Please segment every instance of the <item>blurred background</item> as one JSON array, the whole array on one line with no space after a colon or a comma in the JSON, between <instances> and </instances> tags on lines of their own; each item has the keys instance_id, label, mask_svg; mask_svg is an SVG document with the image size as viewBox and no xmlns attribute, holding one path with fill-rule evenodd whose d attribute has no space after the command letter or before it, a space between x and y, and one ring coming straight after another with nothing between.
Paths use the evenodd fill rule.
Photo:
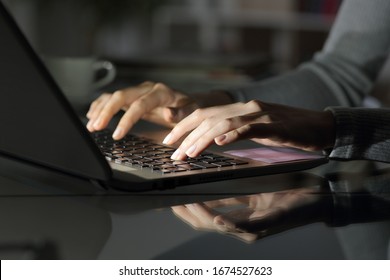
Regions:
<instances>
[{"instance_id":1,"label":"blurred background","mask_svg":"<svg viewBox=\"0 0 390 280\"><path fill-rule=\"evenodd\" d=\"M38 53L44 55L71 57L94 56L110 60L118 67L117 87L149 80L165 82L177 88L189 91L205 90L215 87L232 86L282 73L311 58L315 52L321 49L342 0L152 0L3 0L16 18L19 24Z\"/></svg>"}]
</instances>

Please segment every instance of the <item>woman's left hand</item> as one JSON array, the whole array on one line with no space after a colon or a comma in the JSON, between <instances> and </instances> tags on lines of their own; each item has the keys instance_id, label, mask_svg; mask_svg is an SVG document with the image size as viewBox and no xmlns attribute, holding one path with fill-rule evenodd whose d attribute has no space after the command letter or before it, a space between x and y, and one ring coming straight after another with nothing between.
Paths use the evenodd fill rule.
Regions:
<instances>
[{"instance_id":1,"label":"woman's left hand","mask_svg":"<svg viewBox=\"0 0 390 280\"><path fill-rule=\"evenodd\" d=\"M335 137L335 127L334 118L331 112L325 111L314 111L253 100L247 103L238 103L221 106L198 109L177 124L171 132L164 140L163 143L168 145L173 144L186 134L190 132L172 156L173 159L180 160L184 160L187 156L196 157L209 146L214 142L218 145L225 145L241 139L250 139L262 144L270 146L277 146L297 148L309 151L320 150L334 146Z\"/></svg>"}]
</instances>

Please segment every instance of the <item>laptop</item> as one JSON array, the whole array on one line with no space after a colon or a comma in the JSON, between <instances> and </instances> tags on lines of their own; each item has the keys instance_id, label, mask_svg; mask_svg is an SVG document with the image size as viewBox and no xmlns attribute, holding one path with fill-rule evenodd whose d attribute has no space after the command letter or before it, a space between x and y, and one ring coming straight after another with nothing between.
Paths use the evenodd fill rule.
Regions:
<instances>
[{"instance_id":1,"label":"laptop","mask_svg":"<svg viewBox=\"0 0 390 280\"><path fill-rule=\"evenodd\" d=\"M108 130L90 134L46 68L32 48L3 4L0 1L0 92L1 96L0 109L0 154L90 180L108 188L115 188L127 191L140 191L171 188L178 186L252 176L266 175L308 169L327 162L327 158L321 157L312 159L296 160L275 163L250 159L223 153L205 152L199 157L182 162L173 162L168 160L174 148L165 146L139 135L129 135L120 141L113 141Z\"/></svg>"}]
</instances>

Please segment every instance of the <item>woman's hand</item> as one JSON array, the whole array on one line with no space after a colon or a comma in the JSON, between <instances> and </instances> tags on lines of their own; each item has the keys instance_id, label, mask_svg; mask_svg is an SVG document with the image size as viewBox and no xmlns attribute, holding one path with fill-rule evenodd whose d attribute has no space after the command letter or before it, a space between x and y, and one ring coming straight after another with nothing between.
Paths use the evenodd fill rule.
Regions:
<instances>
[{"instance_id":1,"label":"woman's hand","mask_svg":"<svg viewBox=\"0 0 390 280\"><path fill-rule=\"evenodd\" d=\"M138 86L132 87L117 91L112 94L103 94L92 103L87 114L89 121L86 128L91 132L104 129L109 123L113 116L121 110L126 111L119 122L112 137L117 140L122 138L131 128L136 122L142 118L165 126L172 127L179 121L199 107L195 100L188 96L172 89L162 83L144 82Z\"/></svg>"},{"instance_id":2,"label":"woman's hand","mask_svg":"<svg viewBox=\"0 0 390 280\"><path fill-rule=\"evenodd\" d=\"M301 188L284 191L258 194L254 195L223 199L219 200L175 206L172 207L173 213L178 217L193 227L198 230L216 231L225 234L231 235L247 242L252 242L260 238L303 225L326 220L331 212L332 204L326 195L318 194L318 188L312 187Z\"/></svg>"},{"instance_id":3,"label":"woman's hand","mask_svg":"<svg viewBox=\"0 0 390 280\"><path fill-rule=\"evenodd\" d=\"M271 146L278 146L298 148L309 151L321 150L333 146L335 139L335 126L333 116L331 112L323 111L314 111L257 101L254 100L247 103L238 103L222 106L198 109L177 124L171 132L164 140L164 144L172 144L176 142L187 133L190 132L172 156L173 159L182 160L188 156L193 157L197 156L210 145L214 142L219 145L225 145L241 139L251 139L259 143Z\"/></svg>"}]
</instances>

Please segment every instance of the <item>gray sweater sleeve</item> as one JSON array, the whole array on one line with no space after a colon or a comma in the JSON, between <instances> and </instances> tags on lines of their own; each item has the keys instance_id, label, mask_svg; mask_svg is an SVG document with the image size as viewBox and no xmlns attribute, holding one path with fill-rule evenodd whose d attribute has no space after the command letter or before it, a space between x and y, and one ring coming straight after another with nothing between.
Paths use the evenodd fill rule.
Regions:
<instances>
[{"instance_id":1,"label":"gray sweater sleeve","mask_svg":"<svg viewBox=\"0 0 390 280\"><path fill-rule=\"evenodd\" d=\"M335 159L366 159L386 162L390 162L390 109L347 108L334 107L332 108L328 108L334 115L336 123L336 142L330 154L330 158Z\"/></svg>"},{"instance_id":2,"label":"gray sweater sleeve","mask_svg":"<svg viewBox=\"0 0 390 280\"><path fill-rule=\"evenodd\" d=\"M311 61L302 65L297 69L281 76L257 82L241 88L236 88L229 91L235 101L244 101L255 99L311 109L323 109L328 106L359 106L364 98L369 92L388 54L390 43L390 0L344 0L323 50L317 54Z\"/></svg>"}]
</instances>

